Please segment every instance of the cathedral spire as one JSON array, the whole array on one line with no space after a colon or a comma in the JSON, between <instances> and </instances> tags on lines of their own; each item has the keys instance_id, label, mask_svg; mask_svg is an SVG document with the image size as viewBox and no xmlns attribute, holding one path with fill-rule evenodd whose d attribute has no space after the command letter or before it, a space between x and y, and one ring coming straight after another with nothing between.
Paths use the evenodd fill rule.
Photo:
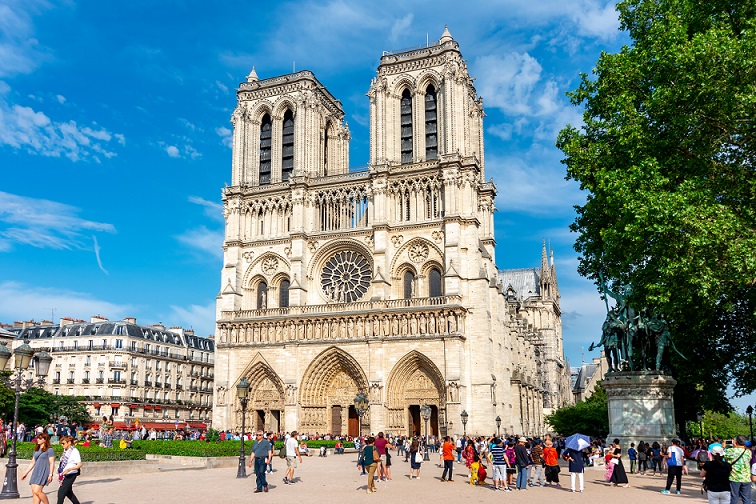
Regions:
<instances>
[{"instance_id":1,"label":"cathedral spire","mask_svg":"<svg viewBox=\"0 0 756 504\"><path fill-rule=\"evenodd\" d=\"M549 267L548 258L546 244L546 240L544 239L543 238L542 253L541 270L544 275L548 273Z\"/></svg>"},{"instance_id":2,"label":"cathedral spire","mask_svg":"<svg viewBox=\"0 0 756 504\"><path fill-rule=\"evenodd\" d=\"M447 42L453 41L453 38L450 33L448 29L448 25L445 25L445 28L439 42L443 44Z\"/></svg>"},{"instance_id":3,"label":"cathedral spire","mask_svg":"<svg viewBox=\"0 0 756 504\"><path fill-rule=\"evenodd\" d=\"M258 76L255 70L254 65L249 75L247 77L247 82L255 82L259 80Z\"/></svg>"}]
</instances>

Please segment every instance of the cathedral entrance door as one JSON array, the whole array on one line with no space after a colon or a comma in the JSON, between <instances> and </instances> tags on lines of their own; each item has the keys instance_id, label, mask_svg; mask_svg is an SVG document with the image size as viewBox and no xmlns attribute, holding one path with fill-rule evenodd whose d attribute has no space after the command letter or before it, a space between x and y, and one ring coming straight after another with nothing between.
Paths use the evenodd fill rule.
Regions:
<instances>
[{"instance_id":1,"label":"cathedral entrance door","mask_svg":"<svg viewBox=\"0 0 756 504\"><path fill-rule=\"evenodd\" d=\"M340 405L333 405L331 409L331 420L332 418L331 427L331 434L335 436L341 436L342 414L342 409Z\"/></svg>"},{"instance_id":2,"label":"cathedral entrance door","mask_svg":"<svg viewBox=\"0 0 756 504\"><path fill-rule=\"evenodd\" d=\"M281 426L280 422L281 412L280 410L271 410L271 414L269 430L271 432L280 432L281 430L280 426Z\"/></svg>"},{"instance_id":3,"label":"cathedral entrance door","mask_svg":"<svg viewBox=\"0 0 756 504\"><path fill-rule=\"evenodd\" d=\"M265 430L265 411L263 410L256 410L256 430Z\"/></svg>"},{"instance_id":4,"label":"cathedral entrance door","mask_svg":"<svg viewBox=\"0 0 756 504\"><path fill-rule=\"evenodd\" d=\"M431 417L429 421L429 434L438 438L439 434L439 424L438 411L438 407L434 405L431 405Z\"/></svg>"},{"instance_id":5,"label":"cathedral entrance door","mask_svg":"<svg viewBox=\"0 0 756 504\"><path fill-rule=\"evenodd\" d=\"M359 435L359 420L357 412L354 406L350 405L348 409L348 435L353 437Z\"/></svg>"},{"instance_id":6,"label":"cathedral entrance door","mask_svg":"<svg viewBox=\"0 0 756 504\"><path fill-rule=\"evenodd\" d=\"M409 430L408 434L411 436L420 435L423 433L420 414L420 405L410 405L408 409L408 424Z\"/></svg>"}]
</instances>

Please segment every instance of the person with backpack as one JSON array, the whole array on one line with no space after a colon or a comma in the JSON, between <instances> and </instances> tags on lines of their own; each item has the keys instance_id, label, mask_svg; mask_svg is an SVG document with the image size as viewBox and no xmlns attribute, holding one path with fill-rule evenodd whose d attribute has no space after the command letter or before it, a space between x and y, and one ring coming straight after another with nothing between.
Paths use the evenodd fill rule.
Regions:
<instances>
[{"instance_id":1,"label":"person with backpack","mask_svg":"<svg viewBox=\"0 0 756 504\"><path fill-rule=\"evenodd\" d=\"M729 480L732 467L728 462L724 460L724 450L721 445L712 448L711 453L712 460L705 462L701 470L701 475L704 479L703 488L707 493L709 504L729 504L731 499L730 483Z\"/></svg>"},{"instance_id":2,"label":"person with backpack","mask_svg":"<svg viewBox=\"0 0 756 504\"><path fill-rule=\"evenodd\" d=\"M732 470L729 476L731 496L731 504L737 504L740 500L744 504L751 504L751 467L750 463L751 455L751 451L745 446L746 442L746 438L742 435L738 435L733 441L734 447L728 448L724 450L725 458L732 466Z\"/></svg>"},{"instance_id":3,"label":"person with backpack","mask_svg":"<svg viewBox=\"0 0 756 504\"><path fill-rule=\"evenodd\" d=\"M681 481L685 460L685 456L678 439L672 439L672 446L667 449L667 454L664 456L667 462L668 472L667 480L665 490L660 491L663 494L670 494L670 490L673 480L676 480L676 494L681 494Z\"/></svg>"},{"instance_id":4,"label":"person with backpack","mask_svg":"<svg viewBox=\"0 0 756 504\"><path fill-rule=\"evenodd\" d=\"M709 461L709 451L701 444L699 447L698 455L697 453L696 458L699 470L702 470L705 463Z\"/></svg>"},{"instance_id":5,"label":"person with backpack","mask_svg":"<svg viewBox=\"0 0 756 504\"><path fill-rule=\"evenodd\" d=\"M637 456L638 460L638 470L640 475L645 475L645 473L648 468L648 462L647 464L648 456L648 445L644 441L640 441L637 448L638 454Z\"/></svg>"},{"instance_id":6,"label":"person with backpack","mask_svg":"<svg viewBox=\"0 0 756 504\"><path fill-rule=\"evenodd\" d=\"M651 464L652 476L655 476L658 468L659 475L661 475L661 447L659 443L655 441L651 446L649 453L649 457Z\"/></svg>"},{"instance_id":7,"label":"person with backpack","mask_svg":"<svg viewBox=\"0 0 756 504\"><path fill-rule=\"evenodd\" d=\"M375 438L371 436L366 439L366 444L363 449L360 461L362 466L367 472L368 476L367 489L367 493L371 494L377 491L375 484L374 478L376 470L380 461L380 455L374 446Z\"/></svg>"}]
</instances>

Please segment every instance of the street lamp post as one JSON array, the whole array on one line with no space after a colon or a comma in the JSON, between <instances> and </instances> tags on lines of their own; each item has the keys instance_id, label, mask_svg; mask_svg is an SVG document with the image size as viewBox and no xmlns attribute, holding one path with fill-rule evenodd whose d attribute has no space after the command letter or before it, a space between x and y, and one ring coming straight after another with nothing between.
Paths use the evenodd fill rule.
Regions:
<instances>
[{"instance_id":1,"label":"street lamp post","mask_svg":"<svg viewBox=\"0 0 756 504\"><path fill-rule=\"evenodd\" d=\"M248 393L250 385L245 376L243 377L237 385L237 396L240 401L242 410L241 442L241 444L237 474L237 478L246 478L246 472L244 448L245 426L245 420L248 397Z\"/></svg>"},{"instance_id":2,"label":"street lamp post","mask_svg":"<svg viewBox=\"0 0 756 504\"><path fill-rule=\"evenodd\" d=\"M747 413L749 418L750 436L751 444L754 440L753 431L752 417L754 409L751 405L749 405L746 410L746 414Z\"/></svg>"},{"instance_id":3,"label":"street lamp post","mask_svg":"<svg viewBox=\"0 0 756 504\"><path fill-rule=\"evenodd\" d=\"M464 409L461 414L461 418L463 425L463 437L466 437L466 426L468 419L468 414Z\"/></svg>"},{"instance_id":4,"label":"street lamp post","mask_svg":"<svg viewBox=\"0 0 756 504\"><path fill-rule=\"evenodd\" d=\"M363 392L359 392L354 399L354 403L355 409L358 415L358 437L362 436L362 419L364 415L367 411L369 406L369 399Z\"/></svg>"},{"instance_id":5,"label":"street lamp post","mask_svg":"<svg viewBox=\"0 0 756 504\"><path fill-rule=\"evenodd\" d=\"M501 420L500 416L497 416L495 420L497 427L497 437L500 437L500 430Z\"/></svg>"},{"instance_id":6,"label":"street lamp post","mask_svg":"<svg viewBox=\"0 0 756 504\"><path fill-rule=\"evenodd\" d=\"M697 419L699 423L700 432L700 436L702 440L704 438L703 427L703 423L704 413L702 410L698 410L700 411L697 411Z\"/></svg>"},{"instance_id":7,"label":"street lamp post","mask_svg":"<svg viewBox=\"0 0 756 504\"><path fill-rule=\"evenodd\" d=\"M430 406L425 403L420 409L421 415L425 422L425 438L426 444L424 452L424 456L423 461L430 461L429 454L429 440L428 423L430 418L432 414L432 410Z\"/></svg>"},{"instance_id":8,"label":"street lamp post","mask_svg":"<svg viewBox=\"0 0 756 504\"><path fill-rule=\"evenodd\" d=\"M0 499L20 498L17 485L17 451L16 451L19 404L21 393L26 391L35 386L44 386L45 381L52 359L49 353L44 350L36 353L28 344L29 340L24 340L24 344L20 346L13 352L15 377L11 375L3 380L8 387L14 389L15 395L14 415L12 426L12 443L8 462ZM12 354L3 343L0 347L0 370L4 370ZM37 379L23 379L23 372L28 368L34 357Z\"/></svg>"}]
</instances>

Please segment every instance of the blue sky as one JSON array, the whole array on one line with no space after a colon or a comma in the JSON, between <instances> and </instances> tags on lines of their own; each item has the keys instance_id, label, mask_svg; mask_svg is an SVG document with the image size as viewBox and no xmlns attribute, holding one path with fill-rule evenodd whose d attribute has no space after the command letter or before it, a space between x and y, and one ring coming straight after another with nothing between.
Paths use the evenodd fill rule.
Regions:
<instances>
[{"instance_id":1,"label":"blue sky","mask_svg":"<svg viewBox=\"0 0 756 504\"><path fill-rule=\"evenodd\" d=\"M543 238L554 248L561 294L566 355L577 366L590 342L598 339L605 309L593 285L576 275L577 258L568 226L574 219L573 206L584 199L575 183L565 181L560 152L554 147L556 133L567 123L580 124L581 114L563 94L577 86L580 71L590 72L601 51L616 52L628 39L619 29L614 3L600 0L480 1L467 4L451 1L283 1L279 2L133 1L129 2L0 0L0 321L103 315L112 319L135 315L140 323L192 327L202 336L214 332L214 299L220 287L222 224L220 190L230 180L230 116L235 104L235 88L254 66L261 79L308 68L343 104L352 135L351 166L364 166L368 161L368 88L382 52L417 46L440 37L446 23L460 46L485 106L486 170L498 186L496 226L498 268L539 266Z\"/></svg>"}]
</instances>

